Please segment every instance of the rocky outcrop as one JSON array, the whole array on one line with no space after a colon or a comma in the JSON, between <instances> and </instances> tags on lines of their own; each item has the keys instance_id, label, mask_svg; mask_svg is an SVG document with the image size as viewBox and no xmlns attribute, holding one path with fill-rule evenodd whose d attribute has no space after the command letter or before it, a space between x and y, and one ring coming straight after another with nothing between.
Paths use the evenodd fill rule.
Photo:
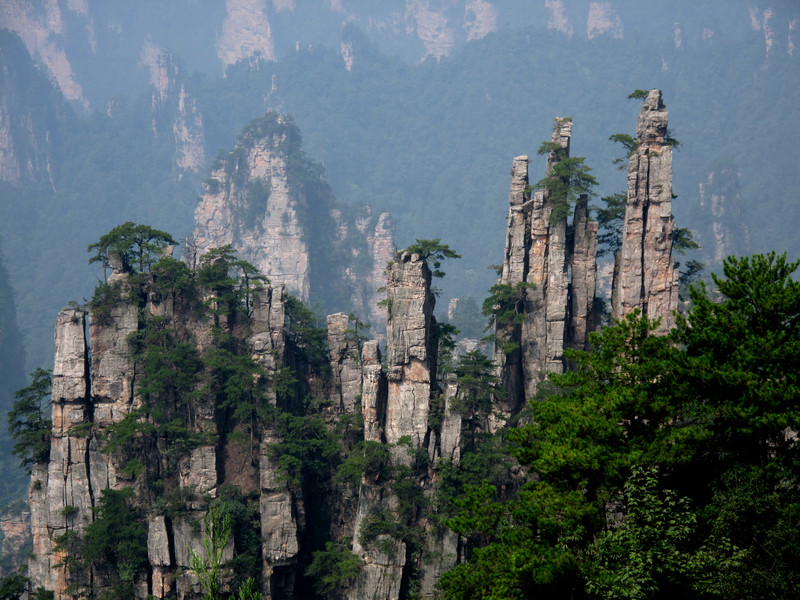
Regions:
<instances>
[{"instance_id":1,"label":"rocky outcrop","mask_svg":"<svg viewBox=\"0 0 800 600\"><path fill-rule=\"evenodd\" d=\"M384 429L386 414L386 399L388 394L386 376L381 364L381 355L377 341L372 340L365 343L362 354L362 363L363 367L362 376L363 383L362 392L362 411L364 422L364 441L385 442Z\"/></svg>"},{"instance_id":2,"label":"rocky outcrop","mask_svg":"<svg viewBox=\"0 0 800 600\"><path fill-rule=\"evenodd\" d=\"M637 124L637 141L629 161L627 198L618 270L612 302L612 318L618 321L637 308L650 319L661 319L656 333L667 333L674 323L674 315L678 302L678 274L672 256L672 238L675 228L672 213L672 146L669 139L668 116L660 90L651 90L644 101Z\"/></svg>"},{"instance_id":3,"label":"rocky outcrop","mask_svg":"<svg viewBox=\"0 0 800 600\"><path fill-rule=\"evenodd\" d=\"M216 43L217 55L225 66L232 65L240 60L256 57L266 60L275 60L273 40L270 24L264 9L264 4L257 0L226 0L226 17L222 27L222 32Z\"/></svg>"},{"instance_id":4,"label":"rocky outcrop","mask_svg":"<svg viewBox=\"0 0 800 600\"><path fill-rule=\"evenodd\" d=\"M740 172L734 165L730 164L709 171L705 181L698 184L698 199L693 221L698 229L698 241L708 262L719 266L725 257L736 254L747 254L746 249L750 248L750 232L741 210L745 204L741 193Z\"/></svg>"},{"instance_id":5,"label":"rocky outcrop","mask_svg":"<svg viewBox=\"0 0 800 600\"><path fill-rule=\"evenodd\" d=\"M505 256L499 283L512 292L514 307L506 307L524 315L522 322L496 323L496 345L495 358L500 378L508 393L505 398L496 399L500 415L507 418L522 407L536 392L538 385L549 372L562 372L565 366L563 351L567 347L585 348L587 337L595 322L593 318L596 277L597 224L588 218L588 198L582 196L577 202L572 223L568 224L567 216L554 213L555 202L547 188L531 190L528 179L528 156L520 156L513 159ZM568 118L556 120L551 142L559 151L553 150L547 155L546 177L552 176L554 165L563 157L568 157L572 130L572 120ZM494 427L500 427L502 420L494 422Z\"/></svg>"},{"instance_id":6,"label":"rocky outcrop","mask_svg":"<svg viewBox=\"0 0 800 600\"><path fill-rule=\"evenodd\" d=\"M308 214L306 199L289 173L289 163L299 148L298 132L285 117L270 115L245 130L236 149L227 156L221 156L215 163L210 177L204 185L204 194L195 211L195 228L194 241L200 256L212 248L233 245L240 257L250 262L274 282L284 284L289 292L307 300L310 292L310 256L307 235L301 222L301 214Z\"/></svg>"},{"instance_id":7,"label":"rocky outcrop","mask_svg":"<svg viewBox=\"0 0 800 600\"><path fill-rule=\"evenodd\" d=\"M521 346L525 399L531 398L547 372L561 372L563 368L563 352L565 345L568 304L569 274L567 238L567 216L557 217L553 214L555 205L547 189L541 189L533 192L530 226L531 230L530 248L528 252L528 270L524 281L533 286L525 291L525 320L522 325ZM569 157L572 128L572 119L557 119L550 141L565 151L564 156ZM554 164L561 158L554 150L547 155L546 177L552 175Z\"/></svg>"},{"instance_id":8,"label":"rocky outcrop","mask_svg":"<svg viewBox=\"0 0 800 600\"><path fill-rule=\"evenodd\" d=\"M31 530L33 538L33 552L28 563L28 575L35 584L56 591L56 600L65 598L66 583L72 576L82 580L85 574L69 572L61 554L55 551L54 540L70 530L81 530L92 520L95 497L99 492L92 487L89 453L90 440L85 431L85 426L93 420L89 392L89 376L84 313L78 309L66 308L59 313L55 333L55 361L52 377L52 424L50 458L48 464L36 464L33 470L29 498L31 509Z\"/></svg>"},{"instance_id":9,"label":"rocky outcrop","mask_svg":"<svg viewBox=\"0 0 800 600\"><path fill-rule=\"evenodd\" d=\"M4 12L8 7L7 3L0 12L0 181L15 184L41 181L53 184L53 171L51 163L60 133L59 114L64 109L62 100L58 97L53 85L28 55L21 40L10 32L2 29ZM32 103L30 98L35 98L36 102Z\"/></svg>"},{"instance_id":10,"label":"rocky outcrop","mask_svg":"<svg viewBox=\"0 0 800 600\"><path fill-rule=\"evenodd\" d=\"M572 227L572 251L570 259L572 277L569 295L570 299L569 312L570 317L567 335L568 346L575 349L588 350L590 346L587 334L597 329L600 323L599 304L595 302L598 273L596 260L598 243L597 239L598 223L589 218L588 196L582 194L576 205Z\"/></svg>"},{"instance_id":11,"label":"rocky outcrop","mask_svg":"<svg viewBox=\"0 0 800 600\"><path fill-rule=\"evenodd\" d=\"M339 402L336 408L339 413L355 413L357 408L356 404L360 399L362 384L362 372L359 342L356 331L348 329L350 318L342 312L327 316L328 346L330 357L334 392Z\"/></svg>"},{"instance_id":12,"label":"rocky outcrop","mask_svg":"<svg viewBox=\"0 0 800 600\"><path fill-rule=\"evenodd\" d=\"M329 307L345 309L372 323L380 334L386 313L377 306L376 289L382 285L383 269L393 253L393 225L387 213L375 214L367 207L359 209L337 207L321 166L311 161L302 153L300 132L288 117L270 113L246 126L233 152L220 155L212 168L211 177L204 183L204 194L195 211L195 228L193 243L198 254L229 244L235 248L239 256L253 264L274 283L285 285L288 292L306 301L312 297Z\"/></svg>"},{"instance_id":13,"label":"rocky outcrop","mask_svg":"<svg viewBox=\"0 0 800 600\"><path fill-rule=\"evenodd\" d=\"M435 299L431 291L431 274L426 261L419 255L401 251L387 268L387 284L386 288L389 316L387 322L387 368L388 390L385 429L386 440L390 444L396 444L402 437L410 436L413 450L427 444L428 418L431 397L435 386L437 353L433 332L435 321L433 314Z\"/></svg>"},{"instance_id":14,"label":"rocky outcrop","mask_svg":"<svg viewBox=\"0 0 800 600\"><path fill-rule=\"evenodd\" d=\"M71 572L64 554L56 549L56 539L71 530L79 533L95 519L99 500L104 490L132 487L138 509L149 514L147 525L147 573L137 579L136 596L195 598L203 591L191 568L190 550L203 553L203 532L196 524L204 519L209 500L216 498L222 484L232 483L259 496L265 598L290 598L292 593L303 501L282 476L269 448L280 439L276 429L267 426L253 455L244 457L236 442L226 442L219 429L217 409L207 387L197 386L184 424L190 432L215 442L198 444L184 451L168 450L165 437L153 445L144 434L134 434L127 446L108 452L106 447L112 430L143 405L141 388L145 367L131 345L151 318L183 339L194 340L201 349L213 339L210 323L187 298L154 292L152 276L143 277L144 283L116 270L109 279L109 286L117 290L106 308L94 310L90 318L91 371L88 345L84 337L85 314L71 307L60 312L56 328L52 394L52 431L49 463L34 466L29 494L34 551L28 563L33 590L40 585L55 592L57 600L71 598L77 585L94 594L103 593L107 584L105 573ZM270 382L283 364L285 352L283 290L267 287L254 293L246 338L240 341ZM155 476L170 492L183 494L183 501L158 502L150 483ZM136 456L146 465L144 472L132 472L124 467ZM232 558L235 539L230 537L225 557ZM275 405L274 386L269 386L266 400ZM148 420L146 411L136 418L141 424Z\"/></svg>"},{"instance_id":15,"label":"rocky outcrop","mask_svg":"<svg viewBox=\"0 0 800 600\"><path fill-rule=\"evenodd\" d=\"M431 273L425 258L404 250L397 253L394 261L387 266L386 302L388 306L386 374L382 371L376 341L366 343L362 354L363 374L362 406L366 441L387 443L396 477L402 472L416 472L415 483L423 496L432 497L435 463L441 457L458 464L460 457L461 414L453 409L458 393L458 385L453 377L448 378L441 392L437 380L437 359L436 323L433 313L435 302L431 289ZM391 600L399 599L413 571L423 598L435 597L435 582L442 571L455 564L458 535L440 531L428 522L426 509L418 508L409 513L401 513L393 482L366 476L362 477L351 548L364 564L346 596L352 600L380 599ZM404 539L383 533L365 539L365 527L375 519L404 519L403 525L424 530L424 547L420 548ZM441 555L442 560L426 561L423 557L429 554ZM426 455L428 467L420 467L419 454ZM432 406L434 398L442 403L438 409ZM433 409L441 414L430 415Z\"/></svg>"}]
</instances>

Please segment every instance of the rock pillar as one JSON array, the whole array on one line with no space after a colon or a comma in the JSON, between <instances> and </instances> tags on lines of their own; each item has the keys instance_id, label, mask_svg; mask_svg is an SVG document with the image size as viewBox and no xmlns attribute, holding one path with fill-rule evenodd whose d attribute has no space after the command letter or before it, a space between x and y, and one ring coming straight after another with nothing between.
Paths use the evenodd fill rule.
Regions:
<instances>
[{"instance_id":1,"label":"rock pillar","mask_svg":"<svg viewBox=\"0 0 800 600\"><path fill-rule=\"evenodd\" d=\"M433 332L435 321L433 314L435 300L431 290L431 273L425 260L418 255L402 251L387 268L387 293L389 314L387 324L387 368L388 390L385 427L386 443L395 444L405 436L410 436L413 448L417 449L427 444L428 420L432 391L435 384L437 352Z\"/></svg>"},{"instance_id":2,"label":"rock pillar","mask_svg":"<svg viewBox=\"0 0 800 600\"><path fill-rule=\"evenodd\" d=\"M672 197L672 149L668 137L668 114L663 102L661 90L651 90L644 101L637 124L637 141L629 162L627 198L618 273L612 309L612 319L620 320L635 309L640 309L648 319L662 319L656 333L666 333L674 324L674 315L678 300L678 275L671 256L672 238L675 228L671 209Z\"/></svg>"},{"instance_id":3,"label":"rock pillar","mask_svg":"<svg viewBox=\"0 0 800 600\"><path fill-rule=\"evenodd\" d=\"M33 543L33 552L29 560L28 571L34 589L40 586L56 591L56 600L67 598L65 588L68 581L84 581L89 575L70 572L62 563L64 556L54 550L53 540L71 530L81 530L93 519L94 493L90 482L89 445L88 432L81 430L81 426L91 423L92 418L89 391L88 357L85 335L85 313L77 309L65 308L58 315L55 334L55 359L51 386L53 424L49 463L34 466L29 494Z\"/></svg>"}]
</instances>

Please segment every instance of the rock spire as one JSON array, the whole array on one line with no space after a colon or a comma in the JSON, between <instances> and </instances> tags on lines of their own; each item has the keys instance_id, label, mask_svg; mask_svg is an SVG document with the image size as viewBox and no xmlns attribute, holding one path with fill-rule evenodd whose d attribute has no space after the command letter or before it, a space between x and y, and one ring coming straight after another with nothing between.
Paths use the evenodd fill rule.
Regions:
<instances>
[{"instance_id":1,"label":"rock spire","mask_svg":"<svg viewBox=\"0 0 800 600\"><path fill-rule=\"evenodd\" d=\"M661 91L654 89L649 92L643 103L637 126L637 139L630 158L627 180L628 184L622 241L612 299L612 318L618 321L637 308L650 319L660 318L660 324L655 333L667 333L674 323L674 316L678 303L678 274L672 256L672 239L675 228L672 213L672 148L668 127L668 114L662 99Z\"/></svg>"},{"instance_id":2,"label":"rock spire","mask_svg":"<svg viewBox=\"0 0 800 600\"><path fill-rule=\"evenodd\" d=\"M522 314L521 322L496 324L497 346L495 356L501 378L508 392L507 397L498 401L501 414L508 417L534 395L539 384L548 372L562 372L565 366L563 352L566 347L586 347L588 331L594 326L593 311L596 276L597 224L588 218L588 197L582 196L577 202L573 222L569 224L567 216L554 213L555 201L547 189L531 190L528 178L528 156L519 156L513 159L505 258L499 283L509 288L517 300L516 310ZM573 123L570 118L556 120L551 142L554 146L546 160L546 176L551 176L556 162L569 156Z\"/></svg>"}]
</instances>

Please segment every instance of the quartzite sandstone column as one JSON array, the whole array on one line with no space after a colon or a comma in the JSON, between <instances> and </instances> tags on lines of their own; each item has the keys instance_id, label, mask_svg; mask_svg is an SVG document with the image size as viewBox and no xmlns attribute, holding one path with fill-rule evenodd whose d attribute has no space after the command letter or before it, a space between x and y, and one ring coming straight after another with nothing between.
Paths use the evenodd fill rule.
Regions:
<instances>
[{"instance_id":1,"label":"quartzite sandstone column","mask_svg":"<svg viewBox=\"0 0 800 600\"><path fill-rule=\"evenodd\" d=\"M622 245L611 316L618 321L637 308L649 319L661 318L657 333L667 333L672 326L678 299L678 273L674 266L671 253L674 224L671 207L672 197L672 147L668 142L668 113L663 104L660 90L651 90L644 101L637 125L637 142L629 162L627 200L623 229Z\"/></svg>"}]
</instances>

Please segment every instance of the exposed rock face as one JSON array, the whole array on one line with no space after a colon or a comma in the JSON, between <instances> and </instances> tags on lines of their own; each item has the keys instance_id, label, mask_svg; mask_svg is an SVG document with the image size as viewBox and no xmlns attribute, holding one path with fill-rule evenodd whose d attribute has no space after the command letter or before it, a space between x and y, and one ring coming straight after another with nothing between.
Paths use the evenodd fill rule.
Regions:
<instances>
[{"instance_id":1,"label":"exposed rock face","mask_svg":"<svg viewBox=\"0 0 800 600\"><path fill-rule=\"evenodd\" d=\"M264 11L264 3L258 0L226 0L226 18L223 24L222 33L217 41L216 47L218 56L225 66L231 65L243 59L259 56L266 60L275 60L273 40L270 24Z\"/></svg>"},{"instance_id":2,"label":"exposed rock face","mask_svg":"<svg viewBox=\"0 0 800 600\"><path fill-rule=\"evenodd\" d=\"M644 101L637 125L637 143L629 162L627 199L618 272L612 304L612 317L618 321L637 308L650 319L661 318L657 333L667 333L674 323L674 314L678 301L678 274L671 255L673 233L675 229L672 213L672 147L668 142L668 114L663 102L660 90L651 90Z\"/></svg>"},{"instance_id":3,"label":"exposed rock face","mask_svg":"<svg viewBox=\"0 0 800 600\"><path fill-rule=\"evenodd\" d=\"M255 120L244 130L234 151L218 158L204 187L205 193L196 209L194 241L198 256L211 248L232 244L239 256L253 264L274 283L285 285L288 291L304 300L314 297L332 308L348 309L375 326L380 335L386 312L377 307L376 289L382 284L384 267L393 254L393 226L388 214L374 215L368 207L345 210L336 206L321 166L309 160L302 151L300 133L288 117L270 113L263 118Z\"/></svg>"},{"instance_id":4,"label":"exposed rock face","mask_svg":"<svg viewBox=\"0 0 800 600\"><path fill-rule=\"evenodd\" d=\"M571 259L572 280L570 291L570 319L568 331L568 346L577 349L589 349L588 333L597 329L600 320L596 310L595 296L597 284L597 263L596 265L598 223L589 219L588 196L582 195L576 205L572 228L573 239Z\"/></svg>"},{"instance_id":5,"label":"exposed rock face","mask_svg":"<svg viewBox=\"0 0 800 600\"><path fill-rule=\"evenodd\" d=\"M2 532L2 541L0 541L0 554L5 557L11 557L20 555L25 549L25 545L30 541L30 534L31 516L29 507L25 507L18 511L8 511L0 516L0 532Z\"/></svg>"},{"instance_id":6,"label":"exposed rock face","mask_svg":"<svg viewBox=\"0 0 800 600\"><path fill-rule=\"evenodd\" d=\"M523 283L530 286L517 292L524 317L523 323L498 324L495 329L498 341L495 357L501 380L508 392L507 398L497 400L501 415L507 418L535 394L538 385L548 372L562 372L565 367L563 353L566 346L584 348L587 342L587 335L593 324L592 317L596 279L597 224L588 220L588 198L581 198L577 203L572 225L568 225L566 217L553 218L554 203L546 189L530 191L528 180L528 156L519 156L513 160L505 257L499 283L514 288ZM563 155L569 156L572 127L572 119L557 119L551 141L563 150ZM551 151L547 158L546 175L550 176L559 156Z\"/></svg>"},{"instance_id":7,"label":"exposed rock face","mask_svg":"<svg viewBox=\"0 0 800 600\"><path fill-rule=\"evenodd\" d=\"M438 392L436 373L438 354L435 336L436 323L433 314L435 300L431 290L431 273L424 258L401 250L387 268L387 297L388 307L386 376L382 371L376 342L366 342L362 356L363 384L362 404L366 441L388 443L392 464L396 467L420 469L416 459L420 451L428 455L431 466L440 458L450 459L457 465L460 458L461 414L452 409L459 389L452 376L445 384L439 425L435 429L430 422L431 400ZM419 573L420 592L424 598L434 598L435 583L440 573L455 563L458 536L440 532L428 523L426 511L422 508L402 518L411 520L407 525L425 530L425 552L441 554L442 560L425 561L422 554L413 554L404 541L382 534L368 541L362 538L363 527L371 518L398 510L398 501L390 482L365 475L362 479L354 525L352 548L364 564L346 596L351 600L383 599L395 600L400 597L402 584L412 569ZM433 494L434 467L428 467L427 474L416 481L421 493L429 497Z\"/></svg>"},{"instance_id":8,"label":"exposed rock face","mask_svg":"<svg viewBox=\"0 0 800 600\"><path fill-rule=\"evenodd\" d=\"M395 261L387 269L387 294L389 309L387 325L387 365L388 393L385 432L387 443L396 444L403 436L410 436L413 449L421 448L427 441L428 417L431 397L435 383L437 352L433 336L435 299L430 289L431 273L426 262L418 255L404 251L397 254Z\"/></svg>"},{"instance_id":9,"label":"exposed rock face","mask_svg":"<svg viewBox=\"0 0 800 600\"><path fill-rule=\"evenodd\" d=\"M739 169L732 165L728 165L710 171L705 181L698 185L698 200L697 222L706 224L705 230L699 232L698 241L709 261L720 265L725 257L735 254L746 254L745 249L750 247L750 232L745 220L742 216L741 208L744 204L741 194Z\"/></svg>"},{"instance_id":10,"label":"exposed rock face","mask_svg":"<svg viewBox=\"0 0 800 600\"><path fill-rule=\"evenodd\" d=\"M180 297L162 297L156 293L132 294L129 276L116 271L109 279L109 284L120 288L119 298L104 312L95 311L90 319L91 375L89 368L89 350L84 336L85 314L71 307L60 311L56 328L52 394L52 431L49 463L34 466L29 494L34 551L28 563L33 589L41 585L55 592L57 600L72 598L67 585L80 584L94 594L103 593L107 584L103 574L72 573L62 564L64 556L55 550L55 539L71 529L80 532L93 520L103 490L133 487L137 505L150 513L147 525L148 573L136 583L137 596L195 598L202 590L191 568L190 549L202 554L202 530L195 525L204 518L208 498L215 498L221 485L231 482L258 493L261 517L261 536L264 540L263 563L264 596L271 599L291 598L303 504L278 474L278 465L267 449L279 438L272 428L263 433L255 462L246 461L246 468L234 469L234 460L221 465L217 458L231 456L228 447L204 442L175 459L162 455L162 449L134 441L139 452L150 453L149 458L139 455L178 490L192 490L178 515L165 516L155 504L144 473L131 476L123 468L131 457L118 450L110 454L103 452L109 427L120 423L131 411L142 406L140 395L142 368L130 345L131 335L141 331L143 314L157 316L174 331L197 342L201 348L211 340L210 323L188 308ZM283 289L264 288L255 294L247 339L241 341L270 380L283 363L285 351ZM214 405L207 393L194 396L189 429L217 437L218 431ZM230 537L224 556L232 558L234 539ZM255 480L252 484L240 485L248 477ZM167 468L174 459L174 469Z\"/></svg>"},{"instance_id":11,"label":"exposed rock face","mask_svg":"<svg viewBox=\"0 0 800 600\"><path fill-rule=\"evenodd\" d=\"M566 216L557 219L552 216L554 206L546 189L534 192L530 224L531 230L530 250L528 256L528 271L524 281L535 286L525 291L525 305L526 319L522 326L522 340L521 344L525 399L531 398L547 372L563 372L563 352L566 335L569 277ZM572 119L557 119L551 140L565 150L565 156L569 156L572 127ZM557 155L553 151L547 155L546 177L551 175L554 163L558 161Z\"/></svg>"},{"instance_id":12,"label":"exposed rock face","mask_svg":"<svg viewBox=\"0 0 800 600\"><path fill-rule=\"evenodd\" d=\"M65 32L65 20L58 2L44 2L44 11L23 0L10 0L3 3L3 9L0 13L0 28L7 28L21 37L31 55L38 58L52 75L65 97L80 103L88 110L88 103L84 97L82 87L76 78L64 49L60 46L59 39Z\"/></svg>"},{"instance_id":13,"label":"exposed rock face","mask_svg":"<svg viewBox=\"0 0 800 600\"><path fill-rule=\"evenodd\" d=\"M179 169L198 172L205 162L205 134L204 119L196 100L189 92L184 84L179 82L181 73L177 60L169 50L156 46L147 40L141 53L141 61L150 69L150 83L152 87L152 98L151 103L154 115L152 122L153 134L157 136L170 132L161 130L160 122L171 122L171 133L175 141L175 164ZM155 118L157 114L165 114L166 118Z\"/></svg>"},{"instance_id":14,"label":"exposed rock face","mask_svg":"<svg viewBox=\"0 0 800 600\"><path fill-rule=\"evenodd\" d=\"M384 424L386 416L386 399L388 395L386 377L381 364L381 356L377 341L373 340L365 343L362 354L363 375L362 402L362 409L364 420L364 441L385 442L384 431Z\"/></svg>"},{"instance_id":15,"label":"exposed rock face","mask_svg":"<svg viewBox=\"0 0 800 600\"><path fill-rule=\"evenodd\" d=\"M343 413L356 413L356 403L361 393L362 381L362 371L358 339L354 339L355 331L351 334L348 330L349 318L343 312L327 316L328 336L328 345L331 361L331 365L335 393L338 392L339 400L338 412Z\"/></svg>"},{"instance_id":16,"label":"exposed rock face","mask_svg":"<svg viewBox=\"0 0 800 600\"><path fill-rule=\"evenodd\" d=\"M231 155L216 162L210 178L205 185L205 193L195 211L195 241L199 255L206 253L209 249L233 244L241 258L247 260L276 283L285 284L288 290L306 300L310 295L310 261L308 244L298 213L305 208L305 199L290 179L289 170L290 152L299 145L296 131L284 117L275 116L261 122L264 126L249 129L243 134L241 143Z\"/></svg>"},{"instance_id":17,"label":"exposed rock face","mask_svg":"<svg viewBox=\"0 0 800 600\"><path fill-rule=\"evenodd\" d=\"M58 114L62 103L53 92L52 84L28 56L21 40L5 30L0 37L0 181L14 183L52 180L51 158L53 154L53 140L58 137ZM0 11L0 30L2 30L5 9L15 10L6 3ZM30 99L37 98L35 107Z\"/></svg>"},{"instance_id":18,"label":"exposed rock face","mask_svg":"<svg viewBox=\"0 0 800 600\"><path fill-rule=\"evenodd\" d=\"M69 573L67 568L61 564L61 556L54 551L54 540L72 528L79 530L91 522L96 490L90 485L89 440L86 435L77 435L76 428L91 421L91 408L89 398L89 378L86 342L84 332L85 320L83 311L67 308L59 312L55 335L55 362L52 378L52 422L50 461L45 465L36 465L33 470L29 497L31 509L31 528L33 539L33 551L28 566L29 577L36 585L57 591L56 600L66 597L64 591Z\"/></svg>"}]
</instances>

